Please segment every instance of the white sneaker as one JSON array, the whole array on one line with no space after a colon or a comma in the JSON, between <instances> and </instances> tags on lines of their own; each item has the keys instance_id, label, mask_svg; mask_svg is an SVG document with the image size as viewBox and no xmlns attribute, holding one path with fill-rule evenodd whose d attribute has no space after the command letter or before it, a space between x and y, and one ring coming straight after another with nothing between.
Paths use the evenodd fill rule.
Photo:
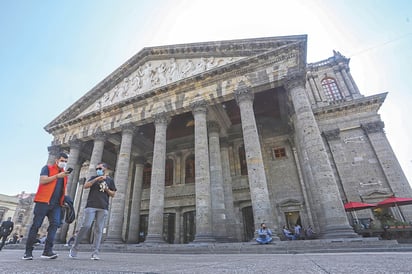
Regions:
<instances>
[{"instance_id":1,"label":"white sneaker","mask_svg":"<svg viewBox=\"0 0 412 274\"><path fill-rule=\"evenodd\" d=\"M99 260L101 259L97 256L99 255L93 254L92 253L91 260Z\"/></svg>"}]
</instances>

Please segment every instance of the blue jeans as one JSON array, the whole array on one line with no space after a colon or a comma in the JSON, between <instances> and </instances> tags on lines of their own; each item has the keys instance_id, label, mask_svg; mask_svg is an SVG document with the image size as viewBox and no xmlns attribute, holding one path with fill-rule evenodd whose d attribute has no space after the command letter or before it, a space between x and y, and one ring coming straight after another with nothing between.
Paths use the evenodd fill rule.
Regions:
<instances>
[{"instance_id":1,"label":"blue jeans","mask_svg":"<svg viewBox=\"0 0 412 274\"><path fill-rule=\"evenodd\" d=\"M96 219L95 223L94 232L94 239L93 243L94 249L93 253L97 255L99 252L103 231L105 220L108 214L108 210L104 209L88 207L84 209L84 217L83 222L73 245L74 249L78 249L78 246L83 238L85 237L87 232L91 227L94 220Z\"/></svg>"},{"instance_id":2,"label":"blue jeans","mask_svg":"<svg viewBox=\"0 0 412 274\"><path fill-rule=\"evenodd\" d=\"M31 252L35 243L38 231L41 226L43 222L45 217L47 216L49 223L47 231L47 237L45 242L44 253L52 252L53 244L55 238L56 232L59 227L61 223L61 208L59 204L51 205L44 203L36 203L34 208L34 212L33 223L29 231L28 238L26 244L26 252Z\"/></svg>"}]
</instances>

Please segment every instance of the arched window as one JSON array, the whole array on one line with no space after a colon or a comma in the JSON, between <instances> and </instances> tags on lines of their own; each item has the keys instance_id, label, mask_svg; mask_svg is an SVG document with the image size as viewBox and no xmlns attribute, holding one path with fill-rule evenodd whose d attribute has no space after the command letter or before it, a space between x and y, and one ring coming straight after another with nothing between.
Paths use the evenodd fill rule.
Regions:
<instances>
[{"instance_id":1,"label":"arched window","mask_svg":"<svg viewBox=\"0 0 412 274\"><path fill-rule=\"evenodd\" d=\"M324 79L321 82L323 90L326 96L328 101L330 102L342 100L342 96L339 90L336 82L335 79L328 77Z\"/></svg>"},{"instance_id":2,"label":"arched window","mask_svg":"<svg viewBox=\"0 0 412 274\"><path fill-rule=\"evenodd\" d=\"M146 163L144 166L143 173L143 180L142 187L145 188L150 188L151 182L152 165L150 163Z\"/></svg>"},{"instance_id":3,"label":"arched window","mask_svg":"<svg viewBox=\"0 0 412 274\"><path fill-rule=\"evenodd\" d=\"M165 165L165 186L169 186L173 185L173 179L174 171L173 173L174 165L173 160L171 159L167 159Z\"/></svg>"},{"instance_id":4,"label":"arched window","mask_svg":"<svg viewBox=\"0 0 412 274\"><path fill-rule=\"evenodd\" d=\"M185 167L185 183L194 183L195 181L195 159L194 155L191 155L186 158Z\"/></svg>"},{"instance_id":5,"label":"arched window","mask_svg":"<svg viewBox=\"0 0 412 274\"><path fill-rule=\"evenodd\" d=\"M243 145L238 148L239 159L240 163L241 175L248 175L247 165L245 151L244 145Z\"/></svg>"}]
</instances>

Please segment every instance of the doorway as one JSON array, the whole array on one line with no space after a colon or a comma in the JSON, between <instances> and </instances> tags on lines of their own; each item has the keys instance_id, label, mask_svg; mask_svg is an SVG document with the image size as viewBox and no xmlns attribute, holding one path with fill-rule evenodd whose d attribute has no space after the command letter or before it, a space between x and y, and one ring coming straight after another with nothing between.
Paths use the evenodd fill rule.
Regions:
<instances>
[{"instance_id":1,"label":"doorway","mask_svg":"<svg viewBox=\"0 0 412 274\"><path fill-rule=\"evenodd\" d=\"M243 234L243 241L247 241L246 242L250 241L254 238L255 234L254 218L253 213L252 206L250 206L242 208L243 224L244 233Z\"/></svg>"},{"instance_id":2,"label":"doorway","mask_svg":"<svg viewBox=\"0 0 412 274\"><path fill-rule=\"evenodd\" d=\"M188 211L190 212L185 212L183 215L183 227L184 233L183 242L186 243L192 242L194 240L196 231L195 226L196 228L196 222L195 218L196 214L196 211Z\"/></svg>"}]
</instances>

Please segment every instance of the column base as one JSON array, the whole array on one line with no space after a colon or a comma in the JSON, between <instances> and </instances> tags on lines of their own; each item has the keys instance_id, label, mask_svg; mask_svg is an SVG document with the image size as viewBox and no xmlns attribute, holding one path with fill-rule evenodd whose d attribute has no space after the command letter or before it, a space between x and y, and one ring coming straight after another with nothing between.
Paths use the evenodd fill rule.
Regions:
<instances>
[{"instance_id":1,"label":"column base","mask_svg":"<svg viewBox=\"0 0 412 274\"><path fill-rule=\"evenodd\" d=\"M325 239L344 238L358 238L361 236L357 234L356 234L352 227L348 226L327 226L324 231L321 232L320 238Z\"/></svg>"},{"instance_id":2,"label":"column base","mask_svg":"<svg viewBox=\"0 0 412 274\"><path fill-rule=\"evenodd\" d=\"M211 235L196 235L194 240L193 243L215 243L216 241L215 237Z\"/></svg>"},{"instance_id":3,"label":"column base","mask_svg":"<svg viewBox=\"0 0 412 274\"><path fill-rule=\"evenodd\" d=\"M157 234L148 234L145 239L144 244L166 244L166 242L162 237L161 235Z\"/></svg>"},{"instance_id":4,"label":"column base","mask_svg":"<svg viewBox=\"0 0 412 274\"><path fill-rule=\"evenodd\" d=\"M103 241L106 243L125 243L125 242L122 238L114 237L108 237Z\"/></svg>"}]
</instances>

